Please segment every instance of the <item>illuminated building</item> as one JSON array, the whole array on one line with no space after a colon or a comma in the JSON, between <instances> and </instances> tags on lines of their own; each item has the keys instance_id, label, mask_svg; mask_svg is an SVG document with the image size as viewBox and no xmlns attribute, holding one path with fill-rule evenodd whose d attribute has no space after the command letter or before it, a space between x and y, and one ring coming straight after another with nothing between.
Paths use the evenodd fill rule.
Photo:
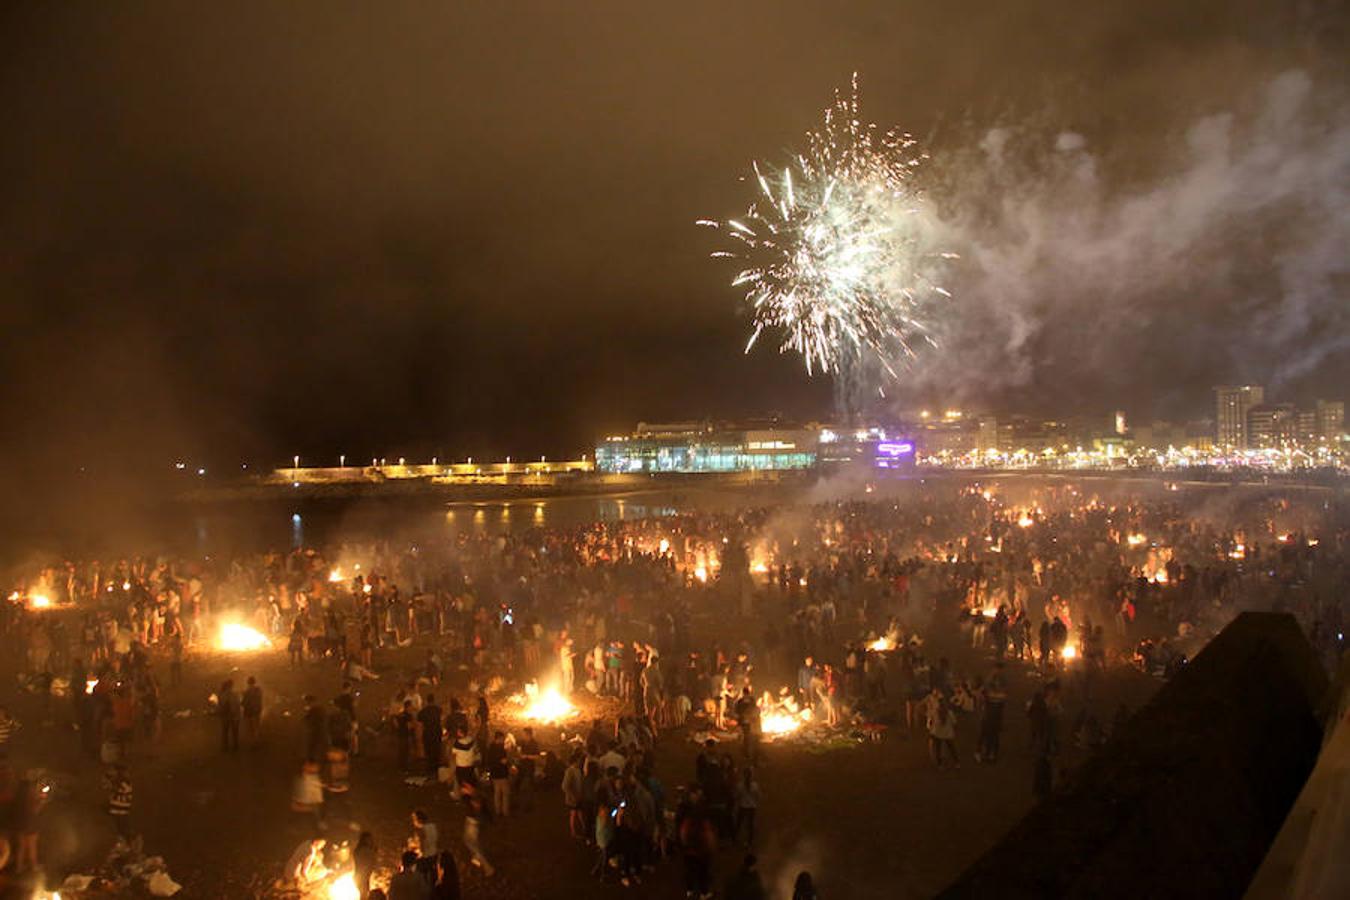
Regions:
<instances>
[{"instance_id":1,"label":"illuminated building","mask_svg":"<svg viewBox=\"0 0 1350 900\"><path fill-rule=\"evenodd\" d=\"M1248 412L1246 447L1278 447L1293 443L1298 438L1297 429L1299 417L1296 408L1290 403L1267 404L1252 407Z\"/></svg>"},{"instance_id":2,"label":"illuminated building","mask_svg":"<svg viewBox=\"0 0 1350 900\"><path fill-rule=\"evenodd\" d=\"M1218 447L1224 448L1245 449L1249 446L1248 431L1248 415L1252 408L1261 405L1264 401L1264 387L1253 385L1242 386L1221 386L1215 388L1216 406L1216 435Z\"/></svg>"},{"instance_id":3,"label":"illuminated building","mask_svg":"<svg viewBox=\"0 0 1350 900\"><path fill-rule=\"evenodd\" d=\"M640 423L632 434L606 437L596 448L596 466L600 471L615 473L683 473L793 470L810 468L816 463L817 433L815 429L724 425L702 421L661 424Z\"/></svg>"},{"instance_id":4,"label":"illuminated building","mask_svg":"<svg viewBox=\"0 0 1350 900\"><path fill-rule=\"evenodd\" d=\"M1330 442L1339 440L1344 433L1344 402L1318 400L1315 407L1318 438Z\"/></svg>"},{"instance_id":5,"label":"illuminated building","mask_svg":"<svg viewBox=\"0 0 1350 900\"><path fill-rule=\"evenodd\" d=\"M717 423L699 421L661 424L640 423L632 434L609 436L598 444L595 455L597 470L610 473L708 473L789 471L857 465L875 469L906 469L914 467L917 456L915 442L883 427L848 428L817 425L802 427L752 423Z\"/></svg>"}]
</instances>

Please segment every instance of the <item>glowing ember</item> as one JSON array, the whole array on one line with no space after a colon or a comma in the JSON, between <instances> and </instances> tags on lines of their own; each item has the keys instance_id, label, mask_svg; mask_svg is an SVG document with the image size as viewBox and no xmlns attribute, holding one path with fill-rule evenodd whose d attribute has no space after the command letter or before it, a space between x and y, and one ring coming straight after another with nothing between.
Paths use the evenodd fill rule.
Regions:
<instances>
[{"instance_id":1,"label":"glowing ember","mask_svg":"<svg viewBox=\"0 0 1350 900\"><path fill-rule=\"evenodd\" d=\"M988 501L992 500L993 496L992 491L986 490L980 493L984 500Z\"/></svg>"},{"instance_id":2,"label":"glowing ember","mask_svg":"<svg viewBox=\"0 0 1350 900\"><path fill-rule=\"evenodd\" d=\"M1156 584L1164 584L1168 583L1169 579L1166 569L1160 568L1155 572L1150 580Z\"/></svg>"},{"instance_id":3,"label":"glowing ember","mask_svg":"<svg viewBox=\"0 0 1350 900\"><path fill-rule=\"evenodd\" d=\"M694 576L698 581L706 583L708 577L708 573L705 566L700 565L695 568L694 572Z\"/></svg>"},{"instance_id":4,"label":"glowing ember","mask_svg":"<svg viewBox=\"0 0 1350 900\"><path fill-rule=\"evenodd\" d=\"M1239 543L1235 545L1233 549L1229 554L1230 559L1239 560L1245 559L1246 549L1244 544Z\"/></svg>"},{"instance_id":5,"label":"glowing ember","mask_svg":"<svg viewBox=\"0 0 1350 900\"><path fill-rule=\"evenodd\" d=\"M86 695L92 695L99 683L99 679L87 679L85 683L85 691Z\"/></svg>"},{"instance_id":6,"label":"glowing ember","mask_svg":"<svg viewBox=\"0 0 1350 900\"><path fill-rule=\"evenodd\" d=\"M245 652L266 649L271 647L271 641L261 633L254 629L237 623L226 623L221 625L216 644L218 649L230 652Z\"/></svg>"},{"instance_id":7,"label":"glowing ember","mask_svg":"<svg viewBox=\"0 0 1350 900\"><path fill-rule=\"evenodd\" d=\"M1019 527L1026 528L1030 527L1034 524L1034 520L1028 515L1024 513L1018 520Z\"/></svg>"},{"instance_id":8,"label":"glowing ember","mask_svg":"<svg viewBox=\"0 0 1350 900\"><path fill-rule=\"evenodd\" d=\"M659 554L664 555L669 551L670 545L668 539L662 538L659 542L658 546Z\"/></svg>"},{"instance_id":9,"label":"glowing ember","mask_svg":"<svg viewBox=\"0 0 1350 900\"><path fill-rule=\"evenodd\" d=\"M758 562L752 567L752 571L758 574L763 574L768 573L769 567L765 562Z\"/></svg>"},{"instance_id":10,"label":"glowing ember","mask_svg":"<svg viewBox=\"0 0 1350 900\"><path fill-rule=\"evenodd\" d=\"M891 636L881 636L872 641L867 645L867 649L876 652L888 652L894 650L896 646L896 642Z\"/></svg>"},{"instance_id":11,"label":"glowing ember","mask_svg":"<svg viewBox=\"0 0 1350 900\"><path fill-rule=\"evenodd\" d=\"M1132 534L1127 536L1126 541L1129 546L1136 547L1146 543L1147 539L1143 534Z\"/></svg>"},{"instance_id":12,"label":"glowing ember","mask_svg":"<svg viewBox=\"0 0 1350 900\"><path fill-rule=\"evenodd\" d=\"M1071 661L1077 658L1078 652L1076 646L1072 644L1066 644L1062 653L1063 658L1066 662Z\"/></svg>"},{"instance_id":13,"label":"glowing ember","mask_svg":"<svg viewBox=\"0 0 1350 900\"><path fill-rule=\"evenodd\" d=\"M361 900L361 896L352 874L346 874L336 879L328 885L327 900Z\"/></svg>"},{"instance_id":14,"label":"glowing ember","mask_svg":"<svg viewBox=\"0 0 1350 900\"><path fill-rule=\"evenodd\" d=\"M129 591L131 588L131 583L128 581L124 581L122 584L122 591Z\"/></svg>"},{"instance_id":15,"label":"glowing ember","mask_svg":"<svg viewBox=\"0 0 1350 900\"><path fill-rule=\"evenodd\" d=\"M12 591L8 598L12 602L18 602L21 598L21 594L17 591Z\"/></svg>"},{"instance_id":16,"label":"glowing ember","mask_svg":"<svg viewBox=\"0 0 1350 900\"><path fill-rule=\"evenodd\" d=\"M340 583L346 579L340 569L334 568L329 572L327 581L330 583Z\"/></svg>"},{"instance_id":17,"label":"glowing ember","mask_svg":"<svg viewBox=\"0 0 1350 900\"><path fill-rule=\"evenodd\" d=\"M575 717L580 711L553 686L541 691L534 682L526 683L524 695L515 695L510 699L524 705L523 716L527 720L551 723L563 721Z\"/></svg>"},{"instance_id":18,"label":"glowing ember","mask_svg":"<svg viewBox=\"0 0 1350 900\"><path fill-rule=\"evenodd\" d=\"M1277 536L1277 541L1281 543L1288 543L1291 538L1291 535L1287 533L1284 533Z\"/></svg>"},{"instance_id":19,"label":"glowing ember","mask_svg":"<svg viewBox=\"0 0 1350 900\"><path fill-rule=\"evenodd\" d=\"M986 618L993 618L997 616L998 609L994 607L986 607L981 610L982 616Z\"/></svg>"},{"instance_id":20,"label":"glowing ember","mask_svg":"<svg viewBox=\"0 0 1350 900\"><path fill-rule=\"evenodd\" d=\"M41 594L31 594L28 599L29 606L33 609L47 609L53 604L48 596Z\"/></svg>"},{"instance_id":21,"label":"glowing ember","mask_svg":"<svg viewBox=\"0 0 1350 900\"><path fill-rule=\"evenodd\" d=\"M1307 547L1316 547L1319 545L1320 541L1314 538L1307 539Z\"/></svg>"}]
</instances>

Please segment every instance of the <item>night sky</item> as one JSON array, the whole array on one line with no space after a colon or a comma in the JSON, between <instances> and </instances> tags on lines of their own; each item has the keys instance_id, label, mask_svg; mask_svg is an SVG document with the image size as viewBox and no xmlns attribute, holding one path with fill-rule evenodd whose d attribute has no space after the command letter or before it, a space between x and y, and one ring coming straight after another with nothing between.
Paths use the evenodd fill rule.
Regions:
<instances>
[{"instance_id":1,"label":"night sky","mask_svg":"<svg viewBox=\"0 0 1350 900\"><path fill-rule=\"evenodd\" d=\"M1333 3L1037 0L1018 4L877 2L864 3L126 4L13 4L0 20L0 171L0 314L4 473L16 483L85 463L112 473L188 457L216 467L373 456L577 454L602 432L644 419L762 414L829 416L832 388L766 344L743 357L747 327L726 269L705 258L714 245L694 219L735 215L749 197L739 180L753 158L782 156L815 123L832 90L860 71L867 118L913 130L939 156L977 142L988 127L1022 117L1087 136L1117 180L1166 178L1168 142L1194 118L1247 103L1266 81L1293 67L1305 71L1324 105L1326 84L1344 87L1345 18ZM1129 374L1076 380L1040 347L1048 365L959 396L960 401L1086 412L1118 405L1175 415L1204 413L1213 382L1272 375L1205 350L1213 305L1192 314L1177 304L1169 294L1169 337L1134 348ZM1343 343L1287 379L1297 397L1340 392L1349 379ZM1092 312L1066 332L1045 328L1037 340L1084 340ZM1311 328L1340 326L1314 309Z\"/></svg>"}]
</instances>

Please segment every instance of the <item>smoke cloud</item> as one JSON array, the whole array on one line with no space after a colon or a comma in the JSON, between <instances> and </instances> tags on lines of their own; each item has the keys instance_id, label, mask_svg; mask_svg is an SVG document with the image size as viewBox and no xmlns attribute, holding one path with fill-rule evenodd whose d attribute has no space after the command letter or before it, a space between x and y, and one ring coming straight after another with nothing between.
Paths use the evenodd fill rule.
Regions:
<instances>
[{"instance_id":1,"label":"smoke cloud","mask_svg":"<svg viewBox=\"0 0 1350 900\"><path fill-rule=\"evenodd\" d=\"M1011 396L1034 384L1037 396L1022 401L1056 407L1055 392L1098 393L1104 399L1139 380L1135 369L1146 360L1166 360L1177 367L1177 382L1196 375L1284 386L1323 366L1350 348L1350 309L1345 298L1350 232L1350 116L1334 92L1319 90L1307 72L1293 69L1275 77L1241 108L1202 115L1179 133L1157 135L1157 156L1143 163L1105 154L1082 134L1035 125L1000 125L974 138L944 163L931 197L942 219L933 223L943 243L962 253L947 275L956 297L936 333L940 349L914 372L917 387L980 400Z\"/></svg>"}]
</instances>

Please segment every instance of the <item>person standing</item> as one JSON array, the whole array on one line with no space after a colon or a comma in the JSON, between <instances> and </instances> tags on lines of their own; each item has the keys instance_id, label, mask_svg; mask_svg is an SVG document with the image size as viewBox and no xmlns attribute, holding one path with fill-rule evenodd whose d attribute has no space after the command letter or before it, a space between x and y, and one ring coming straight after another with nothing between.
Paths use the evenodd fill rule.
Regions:
<instances>
[{"instance_id":1,"label":"person standing","mask_svg":"<svg viewBox=\"0 0 1350 900\"><path fill-rule=\"evenodd\" d=\"M816 693L813 686L813 681L816 675L813 657L807 655L798 671L797 682L799 697L805 708L814 710L816 702Z\"/></svg>"},{"instance_id":2,"label":"person standing","mask_svg":"<svg viewBox=\"0 0 1350 900\"><path fill-rule=\"evenodd\" d=\"M417 717L423 729L423 747L428 775L436 777L442 759L443 735L440 707L436 703L435 696L429 694L423 708Z\"/></svg>"},{"instance_id":3,"label":"person standing","mask_svg":"<svg viewBox=\"0 0 1350 900\"><path fill-rule=\"evenodd\" d=\"M288 640L288 650L290 666L294 668L302 664L306 642L305 625L303 615L298 615L292 625Z\"/></svg>"},{"instance_id":4,"label":"person standing","mask_svg":"<svg viewBox=\"0 0 1350 900\"><path fill-rule=\"evenodd\" d=\"M617 828L615 822L618 811L602 803L597 808L594 838L597 853L591 874L603 882L616 841Z\"/></svg>"},{"instance_id":5,"label":"person standing","mask_svg":"<svg viewBox=\"0 0 1350 900\"><path fill-rule=\"evenodd\" d=\"M758 753L758 737L760 729L760 712L750 686L746 685L735 705L735 713L739 730L741 735L743 756L748 765L755 764Z\"/></svg>"},{"instance_id":6,"label":"person standing","mask_svg":"<svg viewBox=\"0 0 1350 900\"><path fill-rule=\"evenodd\" d=\"M20 873L39 870L39 843L38 816L45 803L49 788L28 777L20 782L11 807L12 811L9 826L16 839L15 862L15 871Z\"/></svg>"},{"instance_id":7,"label":"person standing","mask_svg":"<svg viewBox=\"0 0 1350 900\"><path fill-rule=\"evenodd\" d=\"M437 857L437 880L432 890L430 900L461 900L461 891L457 864L450 850L442 850Z\"/></svg>"},{"instance_id":8,"label":"person standing","mask_svg":"<svg viewBox=\"0 0 1350 900\"><path fill-rule=\"evenodd\" d=\"M568 824L570 836L582 840L586 840L586 824L583 806L584 778L581 764L585 758L584 750L578 749L573 752L563 776L561 785L565 807L568 811Z\"/></svg>"},{"instance_id":9,"label":"person standing","mask_svg":"<svg viewBox=\"0 0 1350 900\"><path fill-rule=\"evenodd\" d=\"M743 829L746 833L744 846L747 850L754 846L757 811L761 793L760 787L754 777L752 768L747 765L742 771L736 790L735 837L739 838Z\"/></svg>"},{"instance_id":10,"label":"person standing","mask_svg":"<svg viewBox=\"0 0 1350 900\"><path fill-rule=\"evenodd\" d=\"M360 898L365 899L370 891L370 879L377 862L377 850L373 834L368 831L362 831L352 852L352 857L354 869L354 879Z\"/></svg>"},{"instance_id":11,"label":"person standing","mask_svg":"<svg viewBox=\"0 0 1350 900\"><path fill-rule=\"evenodd\" d=\"M313 695L305 695L304 699L305 707L304 720L306 735L306 759L317 764L325 758L326 751L330 743L326 712Z\"/></svg>"},{"instance_id":12,"label":"person standing","mask_svg":"<svg viewBox=\"0 0 1350 900\"><path fill-rule=\"evenodd\" d=\"M572 695L574 684L574 659L573 642L571 638L566 638L560 642L559 653L560 674L561 678L560 692L566 697Z\"/></svg>"},{"instance_id":13,"label":"person standing","mask_svg":"<svg viewBox=\"0 0 1350 900\"><path fill-rule=\"evenodd\" d=\"M992 763L997 760L1007 696L1003 674L1003 662L996 662L994 671L984 688L984 709L982 715L979 744L975 757L977 762Z\"/></svg>"},{"instance_id":14,"label":"person standing","mask_svg":"<svg viewBox=\"0 0 1350 900\"><path fill-rule=\"evenodd\" d=\"M515 794L517 808L523 811L532 810L537 767L541 758L541 752L532 727L526 726L523 730L523 738L518 747L517 776Z\"/></svg>"},{"instance_id":15,"label":"person standing","mask_svg":"<svg viewBox=\"0 0 1350 900\"><path fill-rule=\"evenodd\" d=\"M104 786L107 795L108 813L113 822L118 837L130 847L134 839L134 831L131 822L133 799L133 786L126 766L118 762L110 767L105 775Z\"/></svg>"},{"instance_id":16,"label":"person standing","mask_svg":"<svg viewBox=\"0 0 1350 900\"><path fill-rule=\"evenodd\" d=\"M935 704L928 723L931 753L935 764L938 769L944 768L944 756L949 756L954 768L960 768L955 739L955 716L949 703L945 699L941 699Z\"/></svg>"},{"instance_id":17,"label":"person standing","mask_svg":"<svg viewBox=\"0 0 1350 900\"><path fill-rule=\"evenodd\" d=\"M405 773L409 771L413 750L417 720L413 712L413 703L409 700L403 700L401 710L394 716L394 726L397 744L397 755L399 771Z\"/></svg>"},{"instance_id":18,"label":"person standing","mask_svg":"<svg viewBox=\"0 0 1350 900\"><path fill-rule=\"evenodd\" d=\"M456 739L452 746L451 751L454 768L454 784L457 789L461 789L464 784L477 784L477 775L476 768L480 758L479 748L473 737L469 735L465 727L460 726L457 732Z\"/></svg>"},{"instance_id":19,"label":"person standing","mask_svg":"<svg viewBox=\"0 0 1350 900\"><path fill-rule=\"evenodd\" d=\"M438 828L424 809L418 809L412 813L413 834L409 842L409 849L415 850L419 857L417 868L430 885L436 882L437 857L440 851Z\"/></svg>"},{"instance_id":20,"label":"person standing","mask_svg":"<svg viewBox=\"0 0 1350 900\"><path fill-rule=\"evenodd\" d=\"M232 680L227 680L221 685L218 697L218 712L221 723L221 750L227 752L238 751L241 714L241 700Z\"/></svg>"},{"instance_id":21,"label":"person standing","mask_svg":"<svg viewBox=\"0 0 1350 900\"><path fill-rule=\"evenodd\" d=\"M430 888L425 878L418 870L418 853L409 849L401 855L401 870L390 879L388 894L389 900L427 900L430 896Z\"/></svg>"},{"instance_id":22,"label":"person standing","mask_svg":"<svg viewBox=\"0 0 1350 900\"><path fill-rule=\"evenodd\" d=\"M679 827L679 836L685 872L686 895L704 900L712 896L712 880L711 865L717 842L716 834L712 824L704 811L699 790L691 791L690 808Z\"/></svg>"},{"instance_id":23,"label":"person standing","mask_svg":"<svg viewBox=\"0 0 1350 900\"><path fill-rule=\"evenodd\" d=\"M500 817L510 816L511 787L510 776L510 762L505 744L504 732L496 731L485 755L485 762L493 789L493 808L496 815Z\"/></svg>"},{"instance_id":24,"label":"person standing","mask_svg":"<svg viewBox=\"0 0 1350 900\"><path fill-rule=\"evenodd\" d=\"M317 835L322 834L325 828L324 811L324 789L319 763L308 759L304 764L294 784L292 796L292 809L303 814L311 820L313 833Z\"/></svg>"},{"instance_id":25,"label":"person standing","mask_svg":"<svg viewBox=\"0 0 1350 900\"><path fill-rule=\"evenodd\" d=\"M247 742L252 746L256 747L260 740L260 723L263 705L262 690L255 677L251 676L247 679L247 686L242 698L243 731Z\"/></svg>"}]
</instances>

